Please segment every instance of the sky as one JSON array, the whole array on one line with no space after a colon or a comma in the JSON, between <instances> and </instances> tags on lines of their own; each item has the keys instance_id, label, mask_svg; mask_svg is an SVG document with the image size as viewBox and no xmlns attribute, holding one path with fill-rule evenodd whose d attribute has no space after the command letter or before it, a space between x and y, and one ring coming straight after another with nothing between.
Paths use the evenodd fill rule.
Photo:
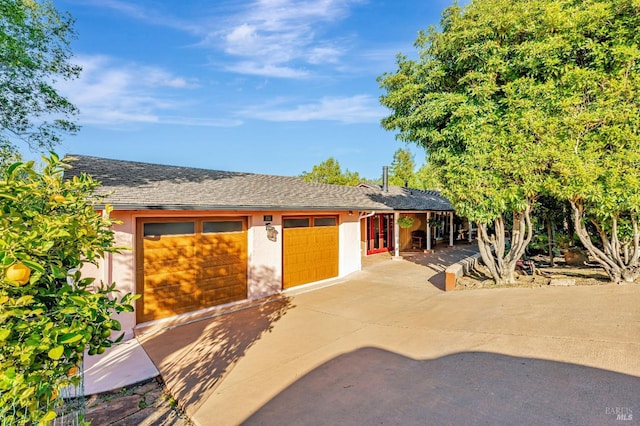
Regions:
<instances>
[{"instance_id":1,"label":"sky","mask_svg":"<svg viewBox=\"0 0 640 426\"><path fill-rule=\"evenodd\" d=\"M395 140L395 133L383 130L379 120L389 113L378 101L383 92L376 79L383 73L396 71L396 54L417 55L413 44L419 31L438 24L443 10L453 2L449 0L398 1L394 0L164 0L53 0L57 9L73 15L78 38L72 42L73 62L84 67L79 79L60 83L59 91L80 109L77 120L83 129L56 148L57 152L212 169L295 176L332 156L344 168L368 178L380 177L382 166L390 164L397 148L410 148L418 166L424 162L424 149Z\"/></svg>"}]
</instances>

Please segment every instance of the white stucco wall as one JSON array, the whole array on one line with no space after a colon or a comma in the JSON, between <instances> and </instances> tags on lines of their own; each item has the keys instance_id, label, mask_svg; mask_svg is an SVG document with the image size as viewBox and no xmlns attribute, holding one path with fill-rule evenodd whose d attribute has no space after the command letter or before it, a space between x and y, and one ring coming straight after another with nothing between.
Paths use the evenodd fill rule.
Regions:
<instances>
[{"instance_id":1,"label":"white stucco wall","mask_svg":"<svg viewBox=\"0 0 640 426\"><path fill-rule=\"evenodd\" d=\"M260 212L252 215L249 221L248 245L249 249L248 270L248 299L257 299L278 293L282 287L282 215L274 212ZM274 228L277 233L274 241L268 238L267 223ZM272 216L272 221L265 221L263 216Z\"/></svg>"},{"instance_id":2,"label":"white stucco wall","mask_svg":"<svg viewBox=\"0 0 640 426\"><path fill-rule=\"evenodd\" d=\"M361 268L361 254L360 231L360 223L357 211L350 214L346 213L340 214L340 224L341 222L339 237L340 242L339 273L341 277L360 270Z\"/></svg>"},{"instance_id":3,"label":"white stucco wall","mask_svg":"<svg viewBox=\"0 0 640 426\"><path fill-rule=\"evenodd\" d=\"M108 255L98 269L94 268L86 273L106 283L116 282L118 289L123 293L136 293L136 222L138 218L159 217L218 217L223 216L246 217L248 226L248 299L253 300L276 294L282 290L282 270L283 258L282 241L283 231L282 226L283 216L339 215L339 277L344 276L361 269L360 226L357 211L350 215L346 212L285 212L268 212L186 211L114 211L111 216L123 223L113 227L117 245L132 248L118 254ZM132 337L136 321L136 313L120 313L117 318L121 323L127 337ZM278 232L273 240L268 237L267 222ZM264 217L270 215L272 220L266 222Z\"/></svg>"}]
</instances>

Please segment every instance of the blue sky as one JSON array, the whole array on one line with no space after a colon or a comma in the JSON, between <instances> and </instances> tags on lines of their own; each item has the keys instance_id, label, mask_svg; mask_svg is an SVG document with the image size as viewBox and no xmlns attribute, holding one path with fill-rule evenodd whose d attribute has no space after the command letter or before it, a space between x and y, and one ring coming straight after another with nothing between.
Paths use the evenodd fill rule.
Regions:
<instances>
[{"instance_id":1,"label":"blue sky","mask_svg":"<svg viewBox=\"0 0 640 426\"><path fill-rule=\"evenodd\" d=\"M61 92L80 108L81 133L68 139L56 151L114 158L226 170L295 176L332 156L344 167L371 179L380 176L382 166L390 163L395 150L406 145L395 140L395 135L382 129L379 121L387 112L377 101L382 92L375 79L384 72L394 72L396 53L414 54L413 43L419 30L438 24L442 10L452 2L448 0L409 1L343 0L270 0L252 1L230 0L135 1L117 0L54 0L56 7L75 16L78 39L73 42L74 62L83 66L82 78L61 84ZM418 164L423 163L424 151L410 145Z\"/></svg>"}]
</instances>

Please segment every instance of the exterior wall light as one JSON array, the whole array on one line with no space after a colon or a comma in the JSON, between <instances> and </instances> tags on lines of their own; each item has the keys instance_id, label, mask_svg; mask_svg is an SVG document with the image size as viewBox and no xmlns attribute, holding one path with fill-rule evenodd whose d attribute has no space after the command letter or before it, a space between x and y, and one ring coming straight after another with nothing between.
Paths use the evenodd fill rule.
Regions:
<instances>
[{"instance_id":1,"label":"exterior wall light","mask_svg":"<svg viewBox=\"0 0 640 426\"><path fill-rule=\"evenodd\" d=\"M267 239L274 242L278 240L277 239L278 232L275 227L270 224L272 223L266 223Z\"/></svg>"}]
</instances>

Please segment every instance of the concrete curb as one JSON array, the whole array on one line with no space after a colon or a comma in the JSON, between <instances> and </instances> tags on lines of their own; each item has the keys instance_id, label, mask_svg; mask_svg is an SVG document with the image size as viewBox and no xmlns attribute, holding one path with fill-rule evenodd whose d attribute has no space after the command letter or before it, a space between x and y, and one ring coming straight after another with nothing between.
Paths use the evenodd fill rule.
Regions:
<instances>
[{"instance_id":1,"label":"concrete curb","mask_svg":"<svg viewBox=\"0 0 640 426\"><path fill-rule=\"evenodd\" d=\"M445 291L451 291L455 290L458 279L463 276L474 268L481 260L481 254L477 253L460 261L449 266L445 271Z\"/></svg>"}]
</instances>

